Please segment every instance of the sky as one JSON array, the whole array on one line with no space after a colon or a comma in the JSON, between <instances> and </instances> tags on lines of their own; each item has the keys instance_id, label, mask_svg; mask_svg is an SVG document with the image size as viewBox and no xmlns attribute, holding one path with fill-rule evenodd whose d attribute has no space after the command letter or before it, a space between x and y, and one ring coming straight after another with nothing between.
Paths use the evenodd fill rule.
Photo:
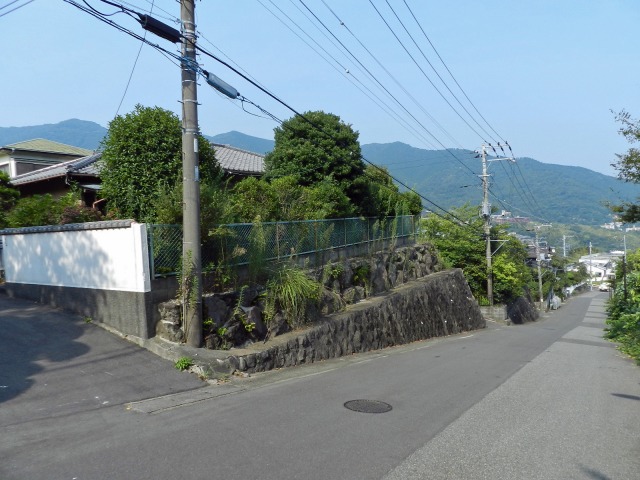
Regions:
<instances>
[{"instance_id":1,"label":"sky","mask_svg":"<svg viewBox=\"0 0 640 480\"><path fill-rule=\"evenodd\" d=\"M640 3L636 0L446 0L204 0L195 2L199 46L245 72L297 111L321 110L335 114L359 132L361 143L403 142L419 148L479 148L483 142L508 141L517 157L530 157L546 163L580 166L609 175L617 174L610 164L630 147L619 134L613 113L625 109L640 118L640 64L637 27L640 23ZM129 113L138 104L163 107L180 114L180 71L177 61L125 34L61 0L0 0L0 29L3 41L0 81L0 127L36 125L77 118L96 122L106 127L115 115ZM248 103L227 99L201 80L198 91L200 131L209 136L234 130L271 140L277 124ZM293 113L217 61L202 54L198 59L201 66L235 87L242 95L284 121ZM128 0L125 5L177 27L180 6L176 0ZM118 12L108 18L142 36L144 30L129 16ZM146 38L172 53L179 54L178 46L147 32ZM98 0L85 0L98 11L109 14L119 10ZM392 27L402 44L394 37L382 18Z\"/></svg>"}]
</instances>

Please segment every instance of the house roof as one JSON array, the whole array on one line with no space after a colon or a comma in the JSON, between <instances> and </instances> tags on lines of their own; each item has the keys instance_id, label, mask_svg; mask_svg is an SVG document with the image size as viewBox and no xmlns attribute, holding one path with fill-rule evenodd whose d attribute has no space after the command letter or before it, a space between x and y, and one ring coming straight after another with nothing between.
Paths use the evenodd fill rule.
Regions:
<instances>
[{"instance_id":1,"label":"house roof","mask_svg":"<svg viewBox=\"0 0 640 480\"><path fill-rule=\"evenodd\" d=\"M229 173L238 173L248 175L261 175L265 171L264 160L264 155L259 154L227 145L215 144L214 142L213 146L215 150L215 156L222 168Z\"/></svg>"},{"instance_id":2,"label":"house roof","mask_svg":"<svg viewBox=\"0 0 640 480\"><path fill-rule=\"evenodd\" d=\"M102 166L100 159L102 154L98 152L80 158L66 161L14 177L10 182L14 185L21 185L64 176L70 174L94 176L99 176ZM247 151L226 145L214 144L216 158L224 171L231 173L238 173L248 175L261 175L264 171L264 155Z\"/></svg>"},{"instance_id":3,"label":"house roof","mask_svg":"<svg viewBox=\"0 0 640 480\"><path fill-rule=\"evenodd\" d=\"M7 145L0 148L3 150L17 150L37 152L61 154L81 156L86 156L92 154L94 151L53 141L39 138Z\"/></svg>"},{"instance_id":4,"label":"house roof","mask_svg":"<svg viewBox=\"0 0 640 480\"><path fill-rule=\"evenodd\" d=\"M21 185L58 177L66 176L68 174L74 174L95 176L99 176L101 165L98 161L101 159L101 153L94 153L84 157L63 162L30 172L15 177L10 181L14 185Z\"/></svg>"}]
</instances>

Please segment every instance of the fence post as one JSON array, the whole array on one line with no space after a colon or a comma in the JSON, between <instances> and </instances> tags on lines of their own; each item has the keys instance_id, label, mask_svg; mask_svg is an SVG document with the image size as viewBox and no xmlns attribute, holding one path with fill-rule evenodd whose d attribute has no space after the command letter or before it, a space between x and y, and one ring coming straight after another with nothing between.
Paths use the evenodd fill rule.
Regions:
<instances>
[{"instance_id":1,"label":"fence post","mask_svg":"<svg viewBox=\"0 0 640 480\"><path fill-rule=\"evenodd\" d=\"M278 223L276 220L274 230L275 234L276 252L276 256L279 262L280 259L279 242L279 236Z\"/></svg>"},{"instance_id":2,"label":"fence post","mask_svg":"<svg viewBox=\"0 0 640 480\"><path fill-rule=\"evenodd\" d=\"M346 219L342 219L344 235L343 246L346 246L347 244L347 228Z\"/></svg>"},{"instance_id":3,"label":"fence post","mask_svg":"<svg viewBox=\"0 0 640 480\"><path fill-rule=\"evenodd\" d=\"M150 264L151 268L151 278L155 280L155 264L153 244L153 240L154 224L148 224L148 239L147 237Z\"/></svg>"}]
</instances>

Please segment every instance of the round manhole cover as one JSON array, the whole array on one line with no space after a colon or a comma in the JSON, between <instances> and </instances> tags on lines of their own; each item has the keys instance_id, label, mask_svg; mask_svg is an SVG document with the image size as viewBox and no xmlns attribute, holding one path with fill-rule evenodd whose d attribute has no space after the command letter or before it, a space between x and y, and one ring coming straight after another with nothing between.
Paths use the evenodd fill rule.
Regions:
<instances>
[{"instance_id":1,"label":"round manhole cover","mask_svg":"<svg viewBox=\"0 0 640 480\"><path fill-rule=\"evenodd\" d=\"M358 412L367 413L385 413L392 410L392 406L384 402L375 400L366 400L360 399L358 400L353 400L345 402L344 405L347 409Z\"/></svg>"}]
</instances>

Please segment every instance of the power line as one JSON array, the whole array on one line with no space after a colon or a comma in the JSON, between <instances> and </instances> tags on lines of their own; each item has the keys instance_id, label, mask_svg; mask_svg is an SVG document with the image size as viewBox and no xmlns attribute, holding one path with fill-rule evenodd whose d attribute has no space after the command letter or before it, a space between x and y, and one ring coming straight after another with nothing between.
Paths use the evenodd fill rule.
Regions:
<instances>
[{"instance_id":1,"label":"power line","mask_svg":"<svg viewBox=\"0 0 640 480\"><path fill-rule=\"evenodd\" d=\"M371 0L369 2L383 22L392 34L423 75L441 97L466 125L481 139L483 139L479 132L464 118L439 89L409 51L379 10ZM396 14L396 17L403 27L404 26ZM392 10L395 15L395 11L392 8Z\"/></svg>"},{"instance_id":2,"label":"power line","mask_svg":"<svg viewBox=\"0 0 640 480\"><path fill-rule=\"evenodd\" d=\"M144 45L144 41L142 41L138 50L135 60L124 91L116 112L115 116L117 117L130 85L133 75L143 47ZM149 14L153 12L153 7L155 0L153 0ZM142 38L146 39L146 30Z\"/></svg>"},{"instance_id":3,"label":"power line","mask_svg":"<svg viewBox=\"0 0 640 480\"><path fill-rule=\"evenodd\" d=\"M327 4L324 0L322 2L338 21L341 25L371 57L376 63L426 116L430 119L451 142L455 144L460 145L458 141L447 131L397 79L351 30L346 24ZM340 44L367 72L376 82L380 84L383 88L423 129L441 145L445 148L443 144L412 114L397 99L371 72L370 70L365 67L359 59L341 42L311 10L304 2L303 0L299 0L322 26L329 31Z\"/></svg>"},{"instance_id":4,"label":"power line","mask_svg":"<svg viewBox=\"0 0 640 480\"><path fill-rule=\"evenodd\" d=\"M26 2L20 5L19 5L12 9L1 14L0 13L0 17L6 16L7 15L33 2L35 0L27 0ZM5 8L17 2L19 0L15 0L1 7L0 6L0 10Z\"/></svg>"},{"instance_id":5,"label":"power line","mask_svg":"<svg viewBox=\"0 0 640 480\"><path fill-rule=\"evenodd\" d=\"M433 44L415 15L412 10L409 6L406 0L403 0L403 2L426 39L436 54L447 71L458 87L470 104L478 114L491 130L495 133L497 137L502 138L485 118L476 107L460 84L459 83Z\"/></svg>"},{"instance_id":6,"label":"power line","mask_svg":"<svg viewBox=\"0 0 640 480\"><path fill-rule=\"evenodd\" d=\"M397 112L366 85L356 76L352 73L350 69L341 62L325 48L286 13L271 0L268 1L289 20L294 25L327 56L336 64L334 65L328 59L291 27L281 18L259 0L257 1L278 20L342 76L345 78L390 117L418 139L433 148L436 147L428 140L414 127L400 116ZM306 16L306 15L294 2L294 6ZM323 32L319 30L327 38ZM360 68L359 70L364 73Z\"/></svg>"},{"instance_id":7,"label":"power line","mask_svg":"<svg viewBox=\"0 0 640 480\"><path fill-rule=\"evenodd\" d=\"M319 131L333 140L336 140L331 133L326 132L323 128L317 125L285 102L246 76L230 65L209 52L196 45L196 49L200 52L212 58L230 69L260 90L287 108L310 124ZM66 2L119 30L130 35L139 40L152 46L158 50L170 55L183 62L182 58L165 50L157 45L153 44L144 38L109 19L105 18L98 12L94 9L82 6L73 0L63 0ZM455 215L426 197L419 193L397 178L391 175L387 170L380 167L370 161L360 154L360 159L364 162L379 170L400 185L413 192L427 202L445 213L445 214L458 221L460 226L472 228ZM242 101L247 101L282 125L282 121L255 103L243 97ZM431 212L445 219L451 220L436 212ZM205 72L200 69L199 73L204 74Z\"/></svg>"},{"instance_id":8,"label":"power line","mask_svg":"<svg viewBox=\"0 0 640 480\"><path fill-rule=\"evenodd\" d=\"M247 77L233 67L228 64L214 55L198 46L195 47L203 54L212 58L230 69L260 90L267 94L272 98L308 123L321 133L333 140L337 141L331 133L327 132L321 127L296 110L281 99L277 97L270 92ZM360 159L375 168L382 172L397 183L412 192L416 194L421 198L442 211L446 214L457 220L464 225L464 221L455 216L455 215L418 192L397 178L391 175L388 171L368 160L360 152ZM432 212L436 214L437 212Z\"/></svg>"},{"instance_id":9,"label":"power line","mask_svg":"<svg viewBox=\"0 0 640 480\"><path fill-rule=\"evenodd\" d=\"M475 176L475 173L456 156L436 137L395 97L370 71L331 31L304 2L303 0L299 0L300 2L311 14L336 40L352 57L355 61L365 69L372 79L376 81L384 90L415 122L419 125L445 150L449 152L451 156L473 175ZM361 45L366 51L367 49L348 28L344 23L326 3L325 4L330 11L336 18L351 34ZM374 59L376 58L369 52ZM424 112L429 116L428 112ZM383 70L386 67L382 66Z\"/></svg>"}]
</instances>

